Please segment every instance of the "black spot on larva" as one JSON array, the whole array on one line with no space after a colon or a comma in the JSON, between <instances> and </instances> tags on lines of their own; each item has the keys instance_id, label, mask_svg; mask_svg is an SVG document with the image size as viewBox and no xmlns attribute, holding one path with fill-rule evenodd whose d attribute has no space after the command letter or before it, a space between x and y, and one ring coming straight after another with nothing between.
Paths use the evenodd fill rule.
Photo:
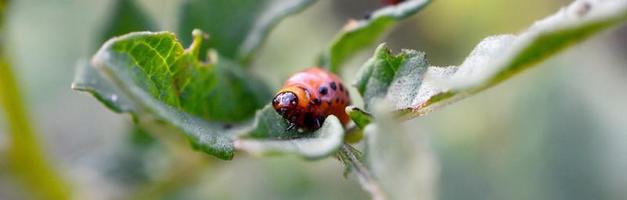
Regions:
<instances>
[{"instance_id":1,"label":"black spot on larva","mask_svg":"<svg viewBox=\"0 0 627 200\"><path fill-rule=\"evenodd\" d=\"M344 91L343 83L342 85L340 82L339 87L340 91Z\"/></svg>"},{"instance_id":2,"label":"black spot on larva","mask_svg":"<svg viewBox=\"0 0 627 200\"><path fill-rule=\"evenodd\" d=\"M330 86L333 90L337 90L337 86L335 82L331 82L330 85Z\"/></svg>"},{"instance_id":3,"label":"black spot on larva","mask_svg":"<svg viewBox=\"0 0 627 200\"><path fill-rule=\"evenodd\" d=\"M372 16L371 13L368 13L364 15L363 18L363 19L367 20L371 19Z\"/></svg>"},{"instance_id":4,"label":"black spot on larva","mask_svg":"<svg viewBox=\"0 0 627 200\"><path fill-rule=\"evenodd\" d=\"M328 89L325 87L323 86L319 88L319 93L322 95L326 95L328 93Z\"/></svg>"},{"instance_id":5,"label":"black spot on larva","mask_svg":"<svg viewBox=\"0 0 627 200\"><path fill-rule=\"evenodd\" d=\"M312 101L312 103L316 105L320 105L321 104L321 100L317 98L314 98Z\"/></svg>"},{"instance_id":6,"label":"black spot on larva","mask_svg":"<svg viewBox=\"0 0 627 200\"><path fill-rule=\"evenodd\" d=\"M318 128L319 127L317 123L318 122L316 117L311 113L306 113L304 117L304 124L308 127Z\"/></svg>"}]
</instances>

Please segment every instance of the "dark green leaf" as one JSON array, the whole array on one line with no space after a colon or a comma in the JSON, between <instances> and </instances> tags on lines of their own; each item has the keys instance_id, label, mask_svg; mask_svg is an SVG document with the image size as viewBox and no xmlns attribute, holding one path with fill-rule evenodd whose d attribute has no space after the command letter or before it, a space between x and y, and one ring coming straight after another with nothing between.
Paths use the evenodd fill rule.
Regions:
<instances>
[{"instance_id":1,"label":"dark green leaf","mask_svg":"<svg viewBox=\"0 0 627 200\"><path fill-rule=\"evenodd\" d=\"M411 50L403 50L399 55L392 55L389 49L384 45L379 46L371 59L364 64L355 84L365 100L367 108L379 100L389 101L402 117L409 118L425 114L443 105L451 103L495 85L540 62L569 46L582 41L592 35L626 20L627 16L627 2L621 1L577 1L568 7L549 17L536 23L526 31L518 35L503 35L488 37L478 44L462 65L446 67L429 66L424 59L424 54Z\"/></svg>"},{"instance_id":2,"label":"dark green leaf","mask_svg":"<svg viewBox=\"0 0 627 200\"><path fill-rule=\"evenodd\" d=\"M251 118L254 114L255 110L269 100L270 95L266 88L253 77L235 67L227 59L216 59L209 63L201 62L197 58L202 37L199 31L191 49L184 50L173 34L165 32L156 33L144 32L128 34L108 41L92 59L93 68L89 64L80 66L73 87L78 90L88 91L113 110L119 112L129 112L140 120L151 119L147 116L153 116L172 125L185 133L196 147L224 159L230 159L233 155L233 149L230 133L226 131L227 124L205 121L199 117L213 121L230 122L238 122Z\"/></svg>"},{"instance_id":3,"label":"dark green leaf","mask_svg":"<svg viewBox=\"0 0 627 200\"><path fill-rule=\"evenodd\" d=\"M199 67L191 75L192 77L181 92L181 99L184 110L209 120L214 120L233 123L252 118L258 108L263 107L266 103L270 101L271 95L268 88L263 82L250 74L244 71L234 63L222 58L217 64L210 67Z\"/></svg>"},{"instance_id":4,"label":"dark green leaf","mask_svg":"<svg viewBox=\"0 0 627 200\"><path fill-rule=\"evenodd\" d=\"M391 27L399 21L411 16L419 11L431 2L430 0L409 0L397 5L384 7L372 13L368 19L354 20L350 20L338 34L327 51L323 54L322 66L326 66L331 71L337 73L343 63L359 51L371 45L375 42Z\"/></svg>"},{"instance_id":5,"label":"dark green leaf","mask_svg":"<svg viewBox=\"0 0 627 200\"><path fill-rule=\"evenodd\" d=\"M268 105L258 113L255 121L251 129L235 140L235 147L240 150L256 155L296 154L307 159L318 159L326 157L334 153L342 145L344 134L344 130L342 125L338 118L332 115L326 118L324 123L320 129L312 132L300 132L297 130L287 130L288 126L287 122Z\"/></svg>"},{"instance_id":6,"label":"dark green leaf","mask_svg":"<svg viewBox=\"0 0 627 200\"><path fill-rule=\"evenodd\" d=\"M273 27L277 25L283 18L298 12L315 2L315 0L266 0L262 1L256 0L188 0L184 2L180 12L179 32L182 36L183 42L191 42L192 38L184 35L197 28L201 29L210 35L210 39L207 45L202 47L203 51L208 47L216 49L220 54L229 58L245 62L251 58L256 50L258 49Z\"/></svg>"}]
</instances>

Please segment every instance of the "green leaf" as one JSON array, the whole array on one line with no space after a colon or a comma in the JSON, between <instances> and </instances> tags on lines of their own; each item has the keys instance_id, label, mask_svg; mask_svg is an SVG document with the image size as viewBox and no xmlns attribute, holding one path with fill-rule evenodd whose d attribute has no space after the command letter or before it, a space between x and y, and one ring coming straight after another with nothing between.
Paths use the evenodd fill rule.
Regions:
<instances>
[{"instance_id":1,"label":"green leaf","mask_svg":"<svg viewBox=\"0 0 627 200\"><path fill-rule=\"evenodd\" d=\"M188 137L195 147L208 153L216 156L222 159L231 159L234 153L234 149L229 133L224 124L208 122L197 117L191 115L164 103L159 101L142 88L137 85L130 79L124 75L120 76L100 71L107 66L95 67L89 64L79 65L77 75L73 84L73 89L91 93L107 106L118 112L131 113L135 119L148 121L154 118L158 120L166 122L182 132Z\"/></svg>"},{"instance_id":2,"label":"green leaf","mask_svg":"<svg viewBox=\"0 0 627 200\"><path fill-rule=\"evenodd\" d=\"M107 79L85 60L80 60L78 63L72 87L73 90L81 91L90 93L92 95L107 107L112 110L118 113L138 113L137 106L128 96L124 95L120 89L114 85L114 83Z\"/></svg>"},{"instance_id":3,"label":"green leaf","mask_svg":"<svg viewBox=\"0 0 627 200\"><path fill-rule=\"evenodd\" d=\"M247 62L261 45L269 33L271 29L279 23L283 19L302 10L316 1L314 0L267 0L263 1L255 0L231 0L227 1L219 0L189 0L184 2L180 10L179 32L182 36L182 41L187 42L191 42L192 38L184 35L197 28L204 30L210 35L210 39L207 45L202 47L203 51L208 47L216 49L222 55L231 59Z\"/></svg>"},{"instance_id":4,"label":"green leaf","mask_svg":"<svg viewBox=\"0 0 627 200\"><path fill-rule=\"evenodd\" d=\"M132 32L141 31L153 31L156 29L156 25L152 19L137 5L135 0L117 0L113 5L110 15L111 16L100 31L101 35L98 40L98 44L100 44L112 37L118 36Z\"/></svg>"},{"instance_id":5,"label":"green leaf","mask_svg":"<svg viewBox=\"0 0 627 200\"><path fill-rule=\"evenodd\" d=\"M378 47L375 53L375 57L371 58L364 66L359 73L357 81L355 85L362 96L364 95L365 107L368 111L378 102L384 100L395 103L398 110L412 105L411 102L417 94L417 90L423 82L423 75L427 72L428 64L425 59L425 54L412 50L404 50L397 55L392 55L390 51L384 43Z\"/></svg>"},{"instance_id":6,"label":"green leaf","mask_svg":"<svg viewBox=\"0 0 627 200\"><path fill-rule=\"evenodd\" d=\"M184 50L173 34L165 32L154 33L148 32L133 33L109 40L92 59L92 63L79 66L73 87L75 89L89 92L114 111L131 113L136 119L145 121L154 118L166 122L186 134L197 148L224 159L231 159L234 149L231 139L231 133L226 129L229 125L217 122L232 123L250 119L256 110L269 100L270 94L263 84L255 78L236 67L226 59L216 58L210 62L199 61L197 57L202 39L202 33L195 31L196 39L190 49Z\"/></svg>"},{"instance_id":7,"label":"green leaf","mask_svg":"<svg viewBox=\"0 0 627 200\"><path fill-rule=\"evenodd\" d=\"M321 65L326 67L331 71L337 73L343 63L349 59L359 51L371 45L375 42L391 27L398 22L415 14L431 2L431 0L408 0L394 6L387 6L373 12L368 19L354 20L350 20L338 34L327 51L324 53Z\"/></svg>"},{"instance_id":8,"label":"green leaf","mask_svg":"<svg viewBox=\"0 0 627 200\"><path fill-rule=\"evenodd\" d=\"M287 131L287 122L269 106L259 111L254 120L248 122L238 121L233 124L218 123L216 117L235 117L254 109L257 102L268 102L264 90L260 88L263 84L255 82L255 78L248 76L239 67L225 59L215 58L209 63L197 61L201 34L196 30L196 39L189 49L184 50L173 35L167 32L155 33L146 32L134 33L113 39L106 43L93 58L92 62L80 65L73 85L74 89L89 92L113 110L117 112L128 112L141 122L162 121L185 134L196 148L223 159L232 159L235 148L258 155L285 153L297 154L308 159L318 159L332 154L343 142L344 130L342 125L335 116L328 117L321 128L313 132Z\"/></svg>"},{"instance_id":9,"label":"green leaf","mask_svg":"<svg viewBox=\"0 0 627 200\"><path fill-rule=\"evenodd\" d=\"M213 120L234 123L249 119L253 117L257 109L262 108L265 104L271 100L271 94L269 88L259 79L243 70L234 63L224 59L220 59L217 64L210 67L198 67L191 75L191 79L186 86L181 92L181 99L184 110L208 120Z\"/></svg>"},{"instance_id":10,"label":"green leaf","mask_svg":"<svg viewBox=\"0 0 627 200\"><path fill-rule=\"evenodd\" d=\"M411 50L404 50L394 56L384 44L378 47L374 56L363 65L355 84L365 101L367 109L379 100L387 100L397 110L400 117L411 118L425 114L441 106L454 102L495 85L538 63L562 50L567 47L582 41L592 35L626 20L627 16L627 1L577 1L549 17L536 23L524 32L518 35L502 35L489 37L480 42L461 65L445 67L429 66L425 60L424 54Z\"/></svg>"},{"instance_id":11,"label":"green leaf","mask_svg":"<svg viewBox=\"0 0 627 200\"><path fill-rule=\"evenodd\" d=\"M297 130L287 130L289 124L269 105L259 111L251 129L247 131L245 135L241 135L235 142L235 148L249 153L255 155L295 154L307 159L317 159L324 158L334 153L343 144L344 131L343 126L337 117L332 115L326 118L321 128L312 132L300 132Z\"/></svg>"}]
</instances>

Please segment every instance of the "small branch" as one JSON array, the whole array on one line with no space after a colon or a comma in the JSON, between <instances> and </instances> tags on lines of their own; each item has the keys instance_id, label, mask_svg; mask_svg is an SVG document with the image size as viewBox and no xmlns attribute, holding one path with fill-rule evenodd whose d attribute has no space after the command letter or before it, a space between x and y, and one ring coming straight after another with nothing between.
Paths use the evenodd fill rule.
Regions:
<instances>
[{"instance_id":1,"label":"small branch","mask_svg":"<svg viewBox=\"0 0 627 200\"><path fill-rule=\"evenodd\" d=\"M11 67L0 51L0 108L3 108L8 127L8 136L11 141L7 153L8 166L31 192L35 193L35 196L42 199L70 199L70 193L69 186L47 159L47 156L36 135L31 124L26 107L23 104L23 100L17 82L12 71Z\"/></svg>"},{"instance_id":2,"label":"small branch","mask_svg":"<svg viewBox=\"0 0 627 200\"><path fill-rule=\"evenodd\" d=\"M384 193L367 167L363 164L359 158L360 156L356 154L356 150L348 144L343 144L340 149L337 155L339 160L349 168L357 178L359 182L363 189L371 194L373 200L385 200L386 198Z\"/></svg>"}]
</instances>

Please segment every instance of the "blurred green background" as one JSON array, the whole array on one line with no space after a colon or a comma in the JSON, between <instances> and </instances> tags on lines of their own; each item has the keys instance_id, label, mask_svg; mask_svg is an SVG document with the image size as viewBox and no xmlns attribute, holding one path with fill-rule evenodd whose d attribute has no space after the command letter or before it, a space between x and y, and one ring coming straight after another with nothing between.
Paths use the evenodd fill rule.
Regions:
<instances>
[{"instance_id":1,"label":"blurred green background","mask_svg":"<svg viewBox=\"0 0 627 200\"><path fill-rule=\"evenodd\" d=\"M70 86L77 60L89 57L100 44L95 44L113 1L87 0L14 1L8 10L7 45L36 130L51 161L70 182L76 199L122 199L126 198L205 199L369 199L354 180L343 178L341 164L333 158L311 162L292 157L257 158L239 154L233 161L220 161L187 148L177 149L140 133L129 134L131 128L129 116L115 114L91 97L71 90ZM427 131L441 167L437 186L439 199L627 199L627 191L627 107L627 26L603 33L492 89L424 117L408 121L418 130ZM458 65L481 39L489 35L518 32L570 2L565 0L468 1L464 0L436 0L422 12L402 23L384 39L393 49L409 48L425 51L431 63L437 65ZM275 88L291 74L311 65L348 18L359 18L380 6L376 0L321 0L305 11L282 22L270 35L254 64L253 70ZM140 0L140 4L158 23L162 30L175 30L178 0ZM6 169L4 159L0 159L0 199L33 198ZM342 74L348 83L360 65L374 50L373 46L351 62ZM7 147L6 120L0 115L0 152Z\"/></svg>"}]
</instances>

